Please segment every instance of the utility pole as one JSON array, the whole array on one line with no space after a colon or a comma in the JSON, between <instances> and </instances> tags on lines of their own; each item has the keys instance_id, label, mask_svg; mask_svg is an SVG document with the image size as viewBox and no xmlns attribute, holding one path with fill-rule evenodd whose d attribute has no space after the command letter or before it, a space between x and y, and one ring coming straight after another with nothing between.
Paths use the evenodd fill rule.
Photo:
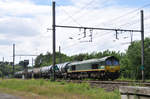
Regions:
<instances>
[{"instance_id":1,"label":"utility pole","mask_svg":"<svg viewBox=\"0 0 150 99\"><path fill-rule=\"evenodd\" d=\"M2 59L2 79L4 79L5 73L5 68L4 57Z\"/></svg>"},{"instance_id":2,"label":"utility pole","mask_svg":"<svg viewBox=\"0 0 150 99\"><path fill-rule=\"evenodd\" d=\"M130 44L132 44L133 40L133 32L130 32L130 37L131 41Z\"/></svg>"},{"instance_id":3,"label":"utility pole","mask_svg":"<svg viewBox=\"0 0 150 99\"><path fill-rule=\"evenodd\" d=\"M142 76L142 80L144 83L144 17L143 10L141 10L141 64Z\"/></svg>"},{"instance_id":4,"label":"utility pole","mask_svg":"<svg viewBox=\"0 0 150 99\"><path fill-rule=\"evenodd\" d=\"M15 44L13 44L13 76L14 78L15 67L14 69L15 63Z\"/></svg>"},{"instance_id":5,"label":"utility pole","mask_svg":"<svg viewBox=\"0 0 150 99\"><path fill-rule=\"evenodd\" d=\"M34 68L33 65L34 60L32 56L32 69ZM34 78L34 74L32 70L32 76L31 78Z\"/></svg>"},{"instance_id":6,"label":"utility pole","mask_svg":"<svg viewBox=\"0 0 150 99\"><path fill-rule=\"evenodd\" d=\"M53 1L52 4L52 28L53 34L52 38L53 42L52 40L53 44L52 43L53 52L53 65L52 63L53 69L53 79L55 82L55 70L54 70L56 62L55 51L56 47L55 49L56 44L55 46L56 43L55 38L55 27L56 29L55 20L55 1Z\"/></svg>"},{"instance_id":7,"label":"utility pole","mask_svg":"<svg viewBox=\"0 0 150 99\"><path fill-rule=\"evenodd\" d=\"M59 45L59 63L62 63L61 54L61 47Z\"/></svg>"},{"instance_id":8,"label":"utility pole","mask_svg":"<svg viewBox=\"0 0 150 99\"><path fill-rule=\"evenodd\" d=\"M33 66L33 61L34 61L32 56L32 68Z\"/></svg>"},{"instance_id":9,"label":"utility pole","mask_svg":"<svg viewBox=\"0 0 150 99\"><path fill-rule=\"evenodd\" d=\"M4 64L4 56L2 59L2 60Z\"/></svg>"}]
</instances>

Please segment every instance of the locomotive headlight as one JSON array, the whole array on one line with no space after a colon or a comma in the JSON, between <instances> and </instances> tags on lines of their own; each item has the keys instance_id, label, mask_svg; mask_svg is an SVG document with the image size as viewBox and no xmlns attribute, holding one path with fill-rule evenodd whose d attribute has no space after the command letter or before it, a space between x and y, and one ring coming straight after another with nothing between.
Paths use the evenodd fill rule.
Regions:
<instances>
[{"instance_id":1,"label":"locomotive headlight","mask_svg":"<svg viewBox=\"0 0 150 99\"><path fill-rule=\"evenodd\" d=\"M102 66L101 65L101 69L104 69L106 67Z\"/></svg>"}]
</instances>

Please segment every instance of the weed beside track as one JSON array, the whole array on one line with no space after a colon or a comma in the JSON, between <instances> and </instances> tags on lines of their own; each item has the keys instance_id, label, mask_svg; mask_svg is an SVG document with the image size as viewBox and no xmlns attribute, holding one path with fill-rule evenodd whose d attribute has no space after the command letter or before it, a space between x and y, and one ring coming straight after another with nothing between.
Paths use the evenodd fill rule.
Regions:
<instances>
[{"instance_id":1,"label":"weed beside track","mask_svg":"<svg viewBox=\"0 0 150 99\"><path fill-rule=\"evenodd\" d=\"M92 87L87 83L69 83L64 81L58 82L52 82L48 80L48 81L42 79L36 80L34 79L30 80L12 79L6 79L4 80L0 80L0 91L13 94L18 95L24 99L36 99L34 98L40 99L41 96L42 98L43 99L120 99L120 94L118 90L116 90L112 92L106 92L104 89L100 88ZM38 97L40 98L37 98Z\"/></svg>"}]
</instances>

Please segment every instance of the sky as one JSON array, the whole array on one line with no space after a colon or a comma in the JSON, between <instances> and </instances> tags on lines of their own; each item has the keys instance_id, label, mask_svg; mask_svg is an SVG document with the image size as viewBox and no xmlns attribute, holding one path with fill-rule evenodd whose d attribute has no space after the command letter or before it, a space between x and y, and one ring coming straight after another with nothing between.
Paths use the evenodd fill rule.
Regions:
<instances>
[{"instance_id":1,"label":"sky","mask_svg":"<svg viewBox=\"0 0 150 99\"><path fill-rule=\"evenodd\" d=\"M45 54L48 52L52 52L52 31L46 28L52 29L52 0L0 0L0 60L1 62L4 56L5 61L12 61L12 45L15 44L16 46L16 50L15 55L38 55L41 53ZM149 0L55 0L56 4L56 25L68 25L75 26L96 27L103 28L126 29L133 29L140 30L140 10L144 10L145 28L145 37L150 37L149 28L150 30L150 4ZM118 38L120 39L115 39L115 31L105 31L76 29L56 28L56 50L58 51L59 46L61 46L61 52L69 55L73 55L81 53L89 53L103 51L107 50L125 52L130 44L131 40L130 32L118 32ZM15 64L22 60L29 59L31 65L31 58L35 59L36 57L23 56L21 57L16 56ZM133 40L140 40L140 33L133 33ZM86 42L91 39L89 34L92 34L92 42ZM84 33L86 30L86 37L84 37ZM72 37L74 39L68 39Z\"/></svg>"}]
</instances>

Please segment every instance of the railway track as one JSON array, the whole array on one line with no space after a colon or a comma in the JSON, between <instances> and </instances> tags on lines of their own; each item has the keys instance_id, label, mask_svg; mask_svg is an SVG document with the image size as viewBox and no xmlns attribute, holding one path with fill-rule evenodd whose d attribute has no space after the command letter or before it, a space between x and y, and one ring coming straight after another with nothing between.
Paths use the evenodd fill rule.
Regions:
<instances>
[{"instance_id":1,"label":"railway track","mask_svg":"<svg viewBox=\"0 0 150 99\"><path fill-rule=\"evenodd\" d=\"M116 84L129 85L133 84L136 85L146 86L150 86L150 82L145 82L131 81L101 81L93 80L95 81L89 80L66 80L66 82L80 83L84 82L85 83L101 84ZM57 80L60 81L62 80Z\"/></svg>"},{"instance_id":2,"label":"railway track","mask_svg":"<svg viewBox=\"0 0 150 99\"><path fill-rule=\"evenodd\" d=\"M107 91L114 91L115 89L119 89L120 86L143 86L150 87L150 82L146 82L142 83L144 82L132 81L92 81L88 80L90 81L86 80L65 80L66 82L79 83L88 83L91 87L102 88L103 88ZM56 80L59 81L63 81L61 80Z\"/></svg>"}]
</instances>

